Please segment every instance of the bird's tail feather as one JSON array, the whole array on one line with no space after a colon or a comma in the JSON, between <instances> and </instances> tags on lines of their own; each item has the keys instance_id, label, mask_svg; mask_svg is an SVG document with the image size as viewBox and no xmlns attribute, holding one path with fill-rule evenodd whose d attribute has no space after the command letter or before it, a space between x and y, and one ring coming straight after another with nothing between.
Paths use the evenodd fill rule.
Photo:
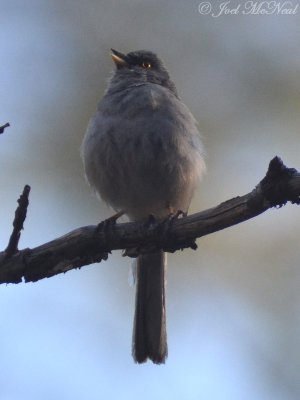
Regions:
<instances>
[{"instance_id":1,"label":"bird's tail feather","mask_svg":"<svg viewBox=\"0 0 300 400\"><path fill-rule=\"evenodd\" d=\"M167 356L166 314L165 298L166 272L166 254L161 251L156 253L151 254L139 255L137 262L137 277L136 300L133 339L133 357L137 363L144 363L148 358L157 364L164 363Z\"/></svg>"}]
</instances>

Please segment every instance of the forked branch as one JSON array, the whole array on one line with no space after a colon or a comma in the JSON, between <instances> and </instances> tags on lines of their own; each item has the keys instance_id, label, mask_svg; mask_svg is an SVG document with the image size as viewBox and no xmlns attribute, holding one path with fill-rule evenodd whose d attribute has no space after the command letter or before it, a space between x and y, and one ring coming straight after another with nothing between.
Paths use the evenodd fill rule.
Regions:
<instances>
[{"instance_id":1,"label":"forked branch","mask_svg":"<svg viewBox=\"0 0 300 400\"><path fill-rule=\"evenodd\" d=\"M13 283L35 281L106 259L111 251L119 249L124 250L125 255L135 256L140 253L149 252L161 249L170 252L189 247L196 248L195 240L208 234L224 229L252 218L273 207L280 207L289 202L300 205L300 174L296 169L286 167L278 156L270 162L266 176L261 181L252 191L245 195L237 197L222 203L216 207L186 217L175 219L170 222L158 221L115 224L101 224L97 226L87 226L79 228L59 238L32 249L15 250L7 255L7 250L0 253L0 283Z\"/></svg>"}]
</instances>

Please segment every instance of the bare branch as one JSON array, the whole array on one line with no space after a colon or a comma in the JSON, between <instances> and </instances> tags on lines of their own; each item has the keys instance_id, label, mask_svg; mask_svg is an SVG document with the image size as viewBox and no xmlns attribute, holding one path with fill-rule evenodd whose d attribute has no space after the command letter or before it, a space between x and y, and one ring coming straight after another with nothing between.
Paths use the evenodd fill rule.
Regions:
<instances>
[{"instance_id":1,"label":"bare branch","mask_svg":"<svg viewBox=\"0 0 300 400\"><path fill-rule=\"evenodd\" d=\"M5 128L9 127L10 125L11 124L7 123L2 126L0 126L0 134L2 134L4 132Z\"/></svg>"},{"instance_id":2,"label":"bare branch","mask_svg":"<svg viewBox=\"0 0 300 400\"><path fill-rule=\"evenodd\" d=\"M10 238L7 248L5 249L6 259L10 257L18 251L18 245L20 237L24 222L26 218L28 205L29 205L29 199L30 187L29 185L25 185L23 192L18 200L18 206L15 212L15 217L13 223L13 231Z\"/></svg>"},{"instance_id":3,"label":"bare branch","mask_svg":"<svg viewBox=\"0 0 300 400\"><path fill-rule=\"evenodd\" d=\"M118 249L125 250L127 255L134 255L159 249L171 252L189 247L196 248L195 239L240 223L256 216L273 207L281 207L289 201L300 205L300 174L294 169L286 167L279 158L275 157L270 163L268 171L265 177L251 192L243 196L234 198L223 203L216 207L182 218L173 221L166 227L165 222L159 221L130 223L110 225L108 229L97 226L88 226L77 229L59 238L35 248L22 250L7 259L4 252L0 254L0 283L20 283L24 277L25 282L35 281L106 259L111 251Z\"/></svg>"}]
</instances>

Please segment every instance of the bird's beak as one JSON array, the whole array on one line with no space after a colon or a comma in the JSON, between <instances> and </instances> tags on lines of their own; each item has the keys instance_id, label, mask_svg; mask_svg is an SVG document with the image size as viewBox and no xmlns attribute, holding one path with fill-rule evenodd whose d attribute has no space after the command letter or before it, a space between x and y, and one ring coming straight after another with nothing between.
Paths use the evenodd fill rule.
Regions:
<instances>
[{"instance_id":1,"label":"bird's beak","mask_svg":"<svg viewBox=\"0 0 300 400\"><path fill-rule=\"evenodd\" d=\"M127 65L128 64L127 60L127 56L113 49L111 49L111 54L112 60L113 60L115 64L118 69L123 67Z\"/></svg>"}]
</instances>

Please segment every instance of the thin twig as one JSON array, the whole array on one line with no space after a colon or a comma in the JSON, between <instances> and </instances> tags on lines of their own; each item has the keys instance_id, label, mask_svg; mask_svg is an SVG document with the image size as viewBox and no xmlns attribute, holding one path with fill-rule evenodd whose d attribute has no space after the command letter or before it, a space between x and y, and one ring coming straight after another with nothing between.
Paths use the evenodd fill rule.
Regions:
<instances>
[{"instance_id":1,"label":"thin twig","mask_svg":"<svg viewBox=\"0 0 300 400\"><path fill-rule=\"evenodd\" d=\"M0 134L2 134L4 132L5 128L9 127L10 125L11 124L7 123L2 126L0 126Z\"/></svg>"},{"instance_id":2,"label":"thin twig","mask_svg":"<svg viewBox=\"0 0 300 400\"><path fill-rule=\"evenodd\" d=\"M10 257L18 251L18 245L20 237L24 222L26 218L28 205L29 205L29 199L30 187L29 185L25 185L23 192L18 200L18 206L15 212L15 217L13 223L13 231L10 237L8 245L5 250L6 258Z\"/></svg>"}]
</instances>

